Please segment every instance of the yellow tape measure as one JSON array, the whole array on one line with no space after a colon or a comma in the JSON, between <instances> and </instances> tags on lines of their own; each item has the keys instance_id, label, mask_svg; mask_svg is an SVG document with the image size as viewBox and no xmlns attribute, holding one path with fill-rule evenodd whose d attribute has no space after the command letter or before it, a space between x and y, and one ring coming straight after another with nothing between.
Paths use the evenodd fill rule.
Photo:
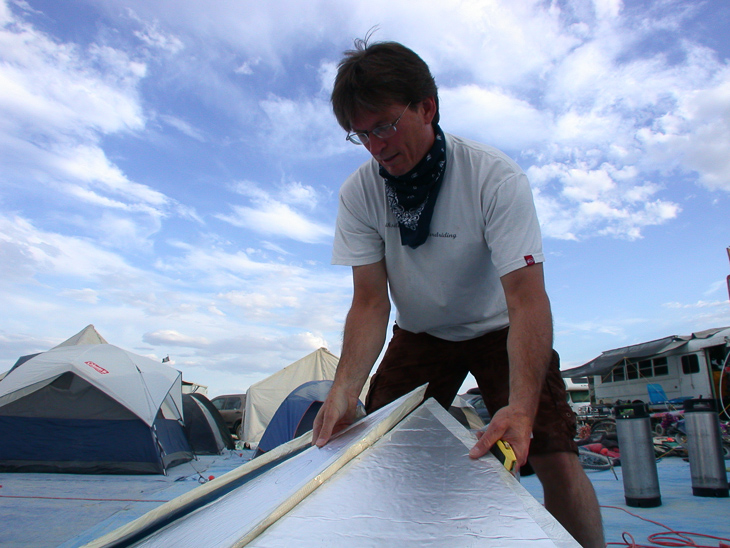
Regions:
<instances>
[{"instance_id":1,"label":"yellow tape measure","mask_svg":"<svg viewBox=\"0 0 730 548\"><path fill-rule=\"evenodd\" d=\"M494 455L503 465L509 472L513 472L516 464L516 457L513 450L508 442L499 440L492 446L491 451Z\"/></svg>"}]
</instances>

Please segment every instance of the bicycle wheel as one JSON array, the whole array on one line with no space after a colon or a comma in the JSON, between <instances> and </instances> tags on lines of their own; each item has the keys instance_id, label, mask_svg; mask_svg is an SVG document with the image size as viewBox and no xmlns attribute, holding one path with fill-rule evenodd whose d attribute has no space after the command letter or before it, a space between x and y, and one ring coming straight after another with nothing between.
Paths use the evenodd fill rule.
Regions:
<instances>
[{"instance_id":1,"label":"bicycle wheel","mask_svg":"<svg viewBox=\"0 0 730 548\"><path fill-rule=\"evenodd\" d=\"M597 453L579 448L579 461L584 469L601 470L608 470L612 468L613 464L612 460L608 457Z\"/></svg>"},{"instance_id":2,"label":"bicycle wheel","mask_svg":"<svg viewBox=\"0 0 730 548\"><path fill-rule=\"evenodd\" d=\"M600 421L594 424L591 429L593 433L597 433L601 432L607 434L616 434L616 424L615 420L608 419Z\"/></svg>"}]
</instances>

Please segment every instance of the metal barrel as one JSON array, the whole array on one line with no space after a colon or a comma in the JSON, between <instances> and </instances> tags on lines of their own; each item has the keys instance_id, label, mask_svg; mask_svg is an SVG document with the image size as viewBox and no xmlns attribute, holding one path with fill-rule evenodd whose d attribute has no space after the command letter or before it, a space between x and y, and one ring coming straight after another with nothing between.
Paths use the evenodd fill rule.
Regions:
<instances>
[{"instance_id":1,"label":"metal barrel","mask_svg":"<svg viewBox=\"0 0 730 548\"><path fill-rule=\"evenodd\" d=\"M621 467L626 505L645 508L661 506L661 497L659 485L650 419L646 406L643 402L634 404L619 405L614 408L620 453Z\"/></svg>"},{"instance_id":2,"label":"metal barrel","mask_svg":"<svg viewBox=\"0 0 730 548\"><path fill-rule=\"evenodd\" d=\"M728 482L722 450L722 440L716 404L715 400L698 398L684 401L684 412L688 451L693 495L708 497L729 497Z\"/></svg>"}]
</instances>

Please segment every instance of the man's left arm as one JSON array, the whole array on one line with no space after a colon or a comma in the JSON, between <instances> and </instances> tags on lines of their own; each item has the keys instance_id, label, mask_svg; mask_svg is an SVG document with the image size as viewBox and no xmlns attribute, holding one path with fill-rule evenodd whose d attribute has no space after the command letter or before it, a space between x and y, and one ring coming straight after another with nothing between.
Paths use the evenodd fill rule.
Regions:
<instances>
[{"instance_id":1,"label":"man's left arm","mask_svg":"<svg viewBox=\"0 0 730 548\"><path fill-rule=\"evenodd\" d=\"M508 273L501 278L508 308L510 327L507 345L510 371L509 404L496 413L470 453L471 458L477 458L485 454L496 441L501 439L511 444L520 466L524 465L527 459L532 428L537 411L541 391L552 353L552 320L549 301L545 289L542 263L537 263Z\"/></svg>"}]
</instances>

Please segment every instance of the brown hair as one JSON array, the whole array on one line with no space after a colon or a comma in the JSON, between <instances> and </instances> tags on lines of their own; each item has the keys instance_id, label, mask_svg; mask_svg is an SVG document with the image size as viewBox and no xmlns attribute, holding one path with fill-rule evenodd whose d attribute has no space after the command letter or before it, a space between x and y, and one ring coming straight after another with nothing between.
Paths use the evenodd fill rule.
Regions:
<instances>
[{"instance_id":1,"label":"brown hair","mask_svg":"<svg viewBox=\"0 0 730 548\"><path fill-rule=\"evenodd\" d=\"M428 97L434 97L436 104L436 113L431 123L435 126L439 119L437 86L426 63L414 52L401 44L394 42L378 42L368 45L368 36L364 39L355 39L355 49L343 52L345 56L339 65L331 97L333 110L339 124L347 131L351 130L351 122L361 112L377 112L389 108L393 103L406 104L411 103L411 109Z\"/></svg>"}]
</instances>

